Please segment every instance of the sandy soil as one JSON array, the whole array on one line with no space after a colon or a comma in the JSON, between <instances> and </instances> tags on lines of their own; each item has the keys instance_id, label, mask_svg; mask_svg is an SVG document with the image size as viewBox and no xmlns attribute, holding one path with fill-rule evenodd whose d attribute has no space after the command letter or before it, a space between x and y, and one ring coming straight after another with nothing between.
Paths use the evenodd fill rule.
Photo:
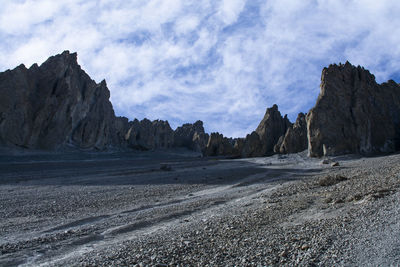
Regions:
<instances>
[{"instance_id":1,"label":"sandy soil","mask_svg":"<svg viewBox=\"0 0 400 267\"><path fill-rule=\"evenodd\" d=\"M340 165L321 164L321 159L310 159L303 153L286 156L232 160L200 157L196 154L183 151L166 151L139 153L85 153L0 155L0 266L7 266L110 266L203 266L328 265L400 265L400 155L368 158L350 156L328 159Z\"/></svg>"}]
</instances>

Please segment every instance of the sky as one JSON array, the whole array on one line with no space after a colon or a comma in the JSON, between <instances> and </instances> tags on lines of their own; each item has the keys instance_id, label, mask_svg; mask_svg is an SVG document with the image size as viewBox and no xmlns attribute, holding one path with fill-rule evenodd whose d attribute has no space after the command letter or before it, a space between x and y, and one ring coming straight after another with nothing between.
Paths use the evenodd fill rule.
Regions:
<instances>
[{"instance_id":1,"label":"sky","mask_svg":"<svg viewBox=\"0 0 400 267\"><path fill-rule=\"evenodd\" d=\"M50 56L67 50L78 53L78 63L97 83L106 78L116 116L127 116L130 120L143 118L168 120L173 129L182 124L203 120L206 132L219 132L232 137L243 137L255 129L265 113L267 107L277 104L282 115L287 114L293 123L299 112L307 112L314 105L319 92L320 77L322 69L332 63L348 62L363 66L374 74L379 83L392 79L400 83L400 0L277 0L273 1L243 0L76 0L0 0L0 71L13 68L22 63L28 67L34 63L42 63Z\"/></svg>"}]
</instances>

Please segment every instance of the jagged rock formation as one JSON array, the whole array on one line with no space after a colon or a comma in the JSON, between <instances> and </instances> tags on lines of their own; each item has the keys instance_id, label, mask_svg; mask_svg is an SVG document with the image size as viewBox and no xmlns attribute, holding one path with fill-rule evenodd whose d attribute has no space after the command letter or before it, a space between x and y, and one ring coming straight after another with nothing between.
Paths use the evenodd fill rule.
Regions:
<instances>
[{"instance_id":1,"label":"jagged rock formation","mask_svg":"<svg viewBox=\"0 0 400 267\"><path fill-rule=\"evenodd\" d=\"M272 107L267 109L264 117L258 126L256 130L249 135L246 136L241 154L244 157L250 157L270 155L274 153L274 147L278 142L280 137L284 135L289 127L292 125L288 119L286 115L282 117L277 105L273 105Z\"/></svg>"},{"instance_id":2,"label":"jagged rock formation","mask_svg":"<svg viewBox=\"0 0 400 267\"><path fill-rule=\"evenodd\" d=\"M282 117L277 105L274 105L270 108L268 108L264 117L258 126L255 132L259 135L262 145L262 153L265 155L274 153L273 152L274 147L281 136L285 134L288 128L292 126L286 115Z\"/></svg>"},{"instance_id":3,"label":"jagged rock formation","mask_svg":"<svg viewBox=\"0 0 400 267\"><path fill-rule=\"evenodd\" d=\"M400 149L400 85L391 80L380 85L376 83L375 78L369 71L359 66L355 67L347 61L345 65L332 65L322 70L321 85L321 90L316 104L307 115L308 143L309 155L313 157L351 153L370 154L395 151Z\"/></svg>"},{"instance_id":4,"label":"jagged rock formation","mask_svg":"<svg viewBox=\"0 0 400 267\"><path fill-rule=\"evenodd\" d=\"M23 65L18 66L17 68L0 73L0 92L2 96L0 100L0 145L13 146L34 149L54 149L68 145L83 148L103 149L109 146L120 145L114 127L115 115L109 99L110 93L104 80L97 85L77 64L77 54L66 51L59 55L51 57L39 67L36 63L28 69Z\"/></svg>"},{"instance_id":5,"label":"jagged rock formation","mask_svg":"<svg viewBox=\"0 0 400 267\"><path fill-rule=\"evenodd\" d=\"M284 154L295 153L300 152L306 150L308 145L307 134L307 128L306 117L303 113L299 113L295 123L290 127L287 130L285 135L280 137L277 143L274 148L274 152Z\"/></svg>"},{"instance_id":6,"label":"jagged rock formation","mask_svg":"<svg viewBox=\"0 0 400 267\"><path fill-rule=\"evenodd\" d=\"M223 137L223 135L216 133L211 134L204 155L208 156L221 155L248 157L255 157L260 156L271 155L275 152L273 150L280 137L284 135L288 128L292 126L286 115L282 118L277 105L273 105L272 107L267 109L264 117L258 126L256 130L246 136L246 138L230 139Z\"/></svg>"},{"instance_id":7,"label":"jagged rock formation","mask_svg":"<svg viewBox=\"0 0 400 267\"><path fill-rule=\"evenodd\" d=\"M217 132L218 133L211 133L210 137L209 137L207 145L203 153L203 155L208 156L231 156L237 154L237 153L234 149L234 141L231 139L225 137Z\"/></svg>"},{"instance_id":8,"label":"jagged rock formation","mask_svg":"<svg viewBox=\"0 0 400 267\"><path fill-rule=\"evenodd\" d=\"M173 131L167 121L154 120L131 121L123 117L116 117L109 99L110 93L104 80L98 84L89 77L77 63L77 54L66 51L61 54L51 57L40 66L34 64L28 70L23 64L12 70L0 73L0 146L50 150L69 148L104 150L105 149L130 149L151 150L161 148L184 147L200 152L207 156L220 155L249 157L270 155L274 153L294 153L302 151L308 147L310 156L316 157L349 153L372 154L390 152L400 150L400 85L391 80L380 85L375 82L375 77L362 67L355 67L350 64L331 65L323 70L321 80L321 91L316 104L306 116L300 113L294 125L278 111L277 105L267 109L266 114L255 131L243 138L234 139L224 137L220 133L206 134L201 121L190 124L185 124Z\"/></svg>"},{"instance_id":9,"label":"jagged rock formation","mask_svg":"<svg viewBox=\"0 0 400 267\"><path fill-rule=\"evenodd\" d=\"M203 153L207 145L209 137L209 134L205 133L197 132L195 132L192 139L192 144L188 148L194 151Z\"/></svg>"},{"instance_id":10,"label":"jagged rock formation","mask_svg":"<svg viewBox=\"0 0 400 267\"><path fill-rule=\"evenodd\" d=\"M153 150L157 148L170 148L173 146L174 138L174 133L169 124L168 121L157 120L153 121L153 122L147 119L139 120L136 119L132 122L128 122L128 129L125 135L125 139L129 148L140 150Z\"/></svg>"},{"instance_id":11,"label":"jagged rock formation","mask_svg":"<svg viewBox=\"0 0 400 267\"><path fill-rule=\"evenodd\" d=\"M206 148L209 137L209 135L205 133L202 121L197 121L193 124L188 123L181 126L177 128L174 132L174 141L173 145L176 147L185 147L195 151L202 152Z\"/></svg>"},{"instance_id":12,"label":"jagged rock formation","mask_svg":"<svg viewBox=\"0 0 400 267\"><path fill-rule=\"evenodd\" d=\"M263 149L263 145L257 132L253 131L252 133L247 135L242 146L241 155L243 157L252 157L263 156L265 153Z\"/></svg>"},{"instance_id":13,"label":"jagged rock formation","mask_svg":"<svg viewBox=\"0 0 400 267\"><path fill-rule=\"evenodd\" d=\"M244 148L245 140L245 138L236 138L235 137L234 142L233 148L237 155L234 155L240 157Z\"/></svg>"},{"instance_id":14,"label":"jagged rock formation","mask_svg":"<svg viewBox=\"0 0 400 267\"><path fill-rule=\"evenodd\" d=\"M180 129L175 140L174 133L167 121L150 121L146 119L141 121L135 120L130 122L126 117L116 117L111 103L109 99L110 93L104 80L98 84L85 73L77 63L77 54L66 51L61 54L51 57L40 66L35 64L28 69L23 65L18 66L17 68L0 73L0 92L2 96L0 100L0 146L19 147L31 149L54 150L70 147L81 149L94 149L98 150L130 148L144 150L151 150L161 148L170 148L174 146L183 146L200 151L205 148L208 137L205 133L201 122L196 122L187 134L190 140L179 143Z\"/></svg>"}]
</instances>

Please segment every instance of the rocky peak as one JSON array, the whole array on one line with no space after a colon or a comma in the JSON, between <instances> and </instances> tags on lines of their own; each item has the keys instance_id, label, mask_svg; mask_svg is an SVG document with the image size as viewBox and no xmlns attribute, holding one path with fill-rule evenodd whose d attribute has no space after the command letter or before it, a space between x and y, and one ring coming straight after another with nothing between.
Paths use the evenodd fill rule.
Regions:
<instances>
[{"instance_id":1,"label":"rocky peak","mask_svg":"<svg viewBox=\"0 0 400 267\"><path fill-rule=\"evenodd\" d=\"M59 55L51 57L39 66L35 64L28 69L21 65L13 70L4 72L0 76L0 91L3 96L1 101L0 112L3 118L0 127L0 139L3 144L20 147L40 149L56 149L60 147L73 146L84 148L104 149L117 143L113 128L115 116L109 98L110 94L105 82L97 84L81 69L77 62L77 54L66 51Z\"/></svg>"},{"instance_id":2,"label":"rocky peak","mask_svg":"<svg viewBox=\"0 0 400 267\"><path fill-rule=\"evenodd\" d=\"M57 78L61 78L61 77L70 75L74 72L77 72L77 74L84 74L79 72L83 71L77 61L77 53L71 53L68 51L64 51L63 53L58 55L52 56L43 63L41 64L39 68L44 69L50 74L52 75L56 75ZM65 72L69 71L69 73Z\"/></svg>"},{"instance_id":3,"label":"rocky peak","mask_svg":"<svg viewBox=\"0 0 400 267\"><path fill-rule=\"evenodd\" d=\"M278 107L275 103L271 108L267 108L266 113L264 117L260 123L255 131L259 136L261 142L263 147L260 154L265 155L273 153L274 146L278 141L280 137L286 133L287 128L292 126L286 115L284 119L278 109Z\"/></svg>"},{"instance_id":4,"label":"rocky peak","mask_svg":"<svg viewBox=\"0 0 400 267\"><path fill-rule=\"evenodd\" d=\"M400 88L398 84L389 82L379 85L375 82L375 78L371 73L360 66L356 67L347 62L346 64L332 65L322 70L321 81L321 90L316 104L307 115L307 124L310 156L319 156L351 153L372 154L394 151L399 145L399 136Z\"/></svg>"},{"instance_id":5,"label":"rocky peak","mask_svg":"<svg viewBox=\"0 0 400 267\"><path fill-rule=\"evenodd\" d=\"M320 95L322 96L327 94L334 95L343 90L343 86L347 86L352 91L359 89L360 85L363 84L371 85L376 84L375 77L367 70L360 66L353 66L348 61L344 64L331 64L328 68L324 68L322 72L321 79L321 90ZM328 86L324 85L328 82ZM350 87L347 85L352 85Z\"/></svg>"}]
</instances>

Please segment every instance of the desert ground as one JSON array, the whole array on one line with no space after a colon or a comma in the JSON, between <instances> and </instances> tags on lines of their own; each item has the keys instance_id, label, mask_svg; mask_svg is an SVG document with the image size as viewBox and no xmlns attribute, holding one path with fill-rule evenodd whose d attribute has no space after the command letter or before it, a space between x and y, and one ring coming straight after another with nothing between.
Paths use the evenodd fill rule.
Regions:
<instances>
[{"instance_id":1,"label":"desert ground","mask_svg":"<svg viewBox=\"0 0 400 267\"><path fill-rule=\"evenodd\" d=\"M383 266L400 265L400 154L373 157L347 156L328 158L324 165L322 159L308 158L305 152L285 156L277 155L270 157L245 159L203 158L194 152L172 151L116 153L16 153L0 154L0 266L243 266L298 265L309 266L358 265ZM332 162L338 162L340 166L332 166Z\"/></svg>"}]
</instances>

